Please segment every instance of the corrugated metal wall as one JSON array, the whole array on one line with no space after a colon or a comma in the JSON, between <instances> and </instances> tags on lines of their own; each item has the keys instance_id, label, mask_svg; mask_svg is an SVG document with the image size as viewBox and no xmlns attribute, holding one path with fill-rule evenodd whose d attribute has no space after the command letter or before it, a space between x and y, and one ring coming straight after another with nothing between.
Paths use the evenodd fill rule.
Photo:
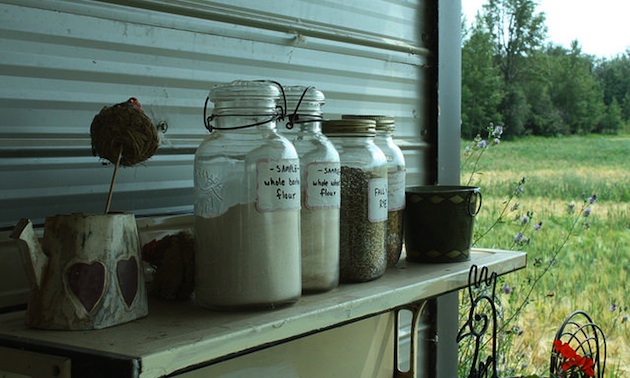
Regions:
<instances>
[{"instance_id":1,"label":"corrugated metal wall","mask_svg":"<svg viewBox=\"0 0 630 378\"><path fill-rule=\"evenodd\" d=\"M428 136L435 127L436 109L434 56L437 31L434 2L405 0L287 1L194 1L190 0L158 1L17 0L0 2L0 228L11 228L19 218L28 217L40 223L46 215L73 212L103 212L113 168L91 155L89 133L91 121L101 108L136 96L155 123L166 122L169 127L158 153L143 165L119 171L111 209L132 211L139 215L192 211L192 163L194 151L207 132L202 123L203 104L209 88L215 83L241 79L274 79L285 85L314 85L328 97L324 110L327 118L338 118L342 113L387 114L397 118L396 140L403 147L408 163L408 184L419 184L428 180Z\"/></svg>"}]
</instances>

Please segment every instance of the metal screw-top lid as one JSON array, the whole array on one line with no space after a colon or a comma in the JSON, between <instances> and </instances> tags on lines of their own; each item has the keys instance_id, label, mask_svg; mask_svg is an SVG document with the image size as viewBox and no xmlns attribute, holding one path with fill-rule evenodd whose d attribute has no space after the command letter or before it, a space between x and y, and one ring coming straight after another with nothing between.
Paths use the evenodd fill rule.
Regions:
<instances>
[{"instance_id":1,"label":"metal screw-top lid","mask_svg":"<svg viewBox=\"0 0 630 378\"><path fill-rule=\"evenodd\" d=\"M358 136L374 136L376 132L376 121L369 119L342 119L340 120L327 120L322 123L322 130L324 134L331 136L339 136L343 135Z\"/></svg>"},{"instance_id":2,"label":"metal screw-top lid","mask_svg":"<svg viewBox=\"0 0 630 378\"><path fill-rule=\"evenodd\" d=\"M395 127L395 121L394 117L387 116L381 115L342 115L342 119L368 119L376 121L376 129L386 131L393 131Z\"/></svg>"}]
</instances>

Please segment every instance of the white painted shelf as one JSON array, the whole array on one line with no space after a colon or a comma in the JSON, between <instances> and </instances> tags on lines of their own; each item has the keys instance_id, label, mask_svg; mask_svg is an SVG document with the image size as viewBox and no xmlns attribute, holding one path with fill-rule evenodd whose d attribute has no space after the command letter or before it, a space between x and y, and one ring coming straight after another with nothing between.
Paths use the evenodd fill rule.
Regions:
<instances>
[{"instance_id":1,"label":"white painted shelf","mask_svg":"<svg viewBox=\"0 0 630 378\"><path fill-rule=\"evenodd\" d=\"M38 351L67 351L84 355L122 361L131 376L158 377L191 367L210 363L322 331L337 326L356 321L467 286L470 267L474 264L501 275L524 267L526 263L526 254L522 252L494 250L473 250L471 261L459 263L427 265L401 261L397 267L388 269L383 277L372 282L343 285L327 293L304 296L294 305L270 311L244 312L218 312L202 309L191 303L171 302L155 300L150 301L149 316L129 323L101 330L85 331L46 331L30 329L23 325L24 311L0 315L0 346L17 347Z\"/></svg>"}]
</instances>

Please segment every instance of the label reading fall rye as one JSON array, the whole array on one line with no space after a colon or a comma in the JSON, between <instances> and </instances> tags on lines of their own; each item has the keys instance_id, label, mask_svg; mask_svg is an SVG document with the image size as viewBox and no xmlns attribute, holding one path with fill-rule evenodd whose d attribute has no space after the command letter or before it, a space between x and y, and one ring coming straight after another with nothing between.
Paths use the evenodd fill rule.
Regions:
<instances>
[{"instance_id":1,"label":"label reading fall rye","mask_svg":"<svg viewBox=\"0 0 630 378\"><path fill-rule=\"evenodd\" d=\"M368 220L371 222L379 222L387 220L388 204L388 185L387 178L374 178L369 180L368 185Z\"/></svg>"},{"instance_id":2,"label":"label reading fall rye","mask_svg":"<svg viewBox=\"0 0 630 378\"><path fill-rule=\"evenodd\" d=\"M306 170L306 178L307 182L306 189L306 199L305 203L307 208L311 209L336 208L340 207L341 172L340 163L312 163L307 165Z\"/></svg>"},{"instance_id":3,"label":"label reading fall rye","mask_svg":"<svg viewBox=\"0 0 630 378\"><path fill-rule=\"evenodd\" d=\"M298 159L280 159L278 160L262 160L257 163L257 210L262 211L291 210L300 209L300 171Z\"/></svg>"}]
</instances>

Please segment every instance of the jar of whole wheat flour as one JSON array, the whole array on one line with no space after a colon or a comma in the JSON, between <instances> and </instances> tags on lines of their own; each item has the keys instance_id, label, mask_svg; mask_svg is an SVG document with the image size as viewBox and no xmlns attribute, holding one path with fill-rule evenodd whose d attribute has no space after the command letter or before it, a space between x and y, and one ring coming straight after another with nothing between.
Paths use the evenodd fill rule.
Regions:
<instances>
[{"instance_id":1,"label":"jar of whole wheat flour","mask_svg":"<svg viewBox=\"0 0 630 378\"><path fill-rule=\"evenodd\" d=\"M372 280L382 276L386 268L385 236L387 217L387 162L384 154L374 143L376 121L364 119L327 120L322 124L323 132L334 144L340 156L341 164L341 204L340 227L340 282L363 282Z\"/></svg>"},{"instance_id":2,"label":"jar of whole wheat flour","mask_svg":"<svg viewBox=\"0 0 630 378\"><path fill-rule=\"evenodd\" d=\"M195 155L194 168L195 258L195 297L200 306L217 309L270 308L296 302L301 294L300 251L300 169L298 155L292 144L276 131L276 121L284 115L285 104L278 84L262 81L237 81L213 87L208 98L214 104L211 116L204 117L210 134L200 145Z\"/></svg>"},{"instance_id":3,"label":"jar of whole wheat flour","mask_svg":"<svg viewBox=\"0 0 630 378\"><path fill-rule=\"evenodd\" d=\"M322 112L321 108L325 101L324 93L313 87L291 86L285 88L288 105L286 127L280 127L280 132L292 142L298 153L300 161L302 192L301 223L302 287L303 293L322 292L337 287L339 282L339 242L341 183L341 173L339 155L334 146L321 131Z\"/></svg>"}]
</instances>

